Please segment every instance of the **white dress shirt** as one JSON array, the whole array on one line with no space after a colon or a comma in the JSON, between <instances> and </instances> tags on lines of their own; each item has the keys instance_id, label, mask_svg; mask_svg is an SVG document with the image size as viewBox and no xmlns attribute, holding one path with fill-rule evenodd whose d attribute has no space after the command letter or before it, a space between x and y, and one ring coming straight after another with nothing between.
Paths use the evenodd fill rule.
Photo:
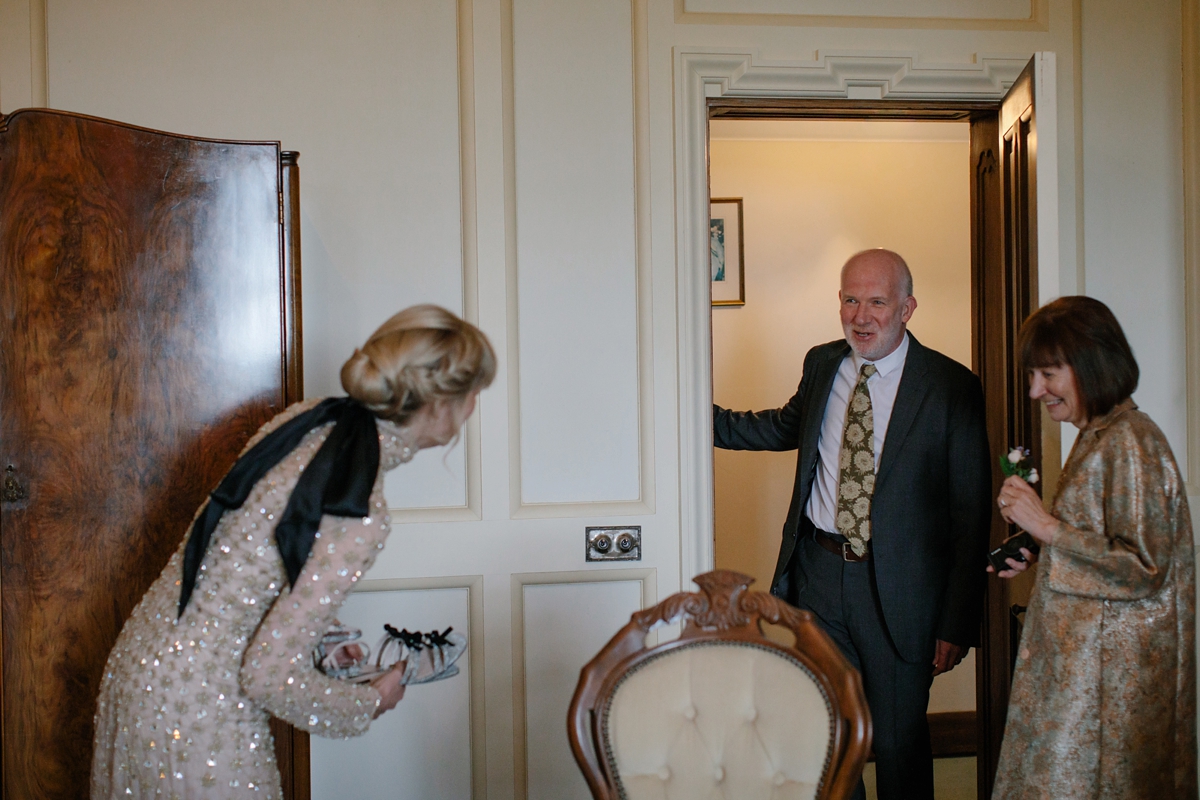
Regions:
<instances>
[{"instance_id":1,"label":"white dress shirt","mask_svg":"<svg viewBox=\"0 0 1200 800\"><path fill-rule=\"evenodd\" d=\"M840 453L849 400L858 381L861 368L865 363L874 363L877 371L868 381L867 386L871 399L874 424L873 447L876 471L878 469L888 426L909 347L909 337L906 331L900 344L893 352L874 362L868 362L852 351L842 362L835 377L825 410L818 443L819 458L813 486L805 512L816 528L833 533L837 531L836 522Z\"/></svg>"}]
</instances>

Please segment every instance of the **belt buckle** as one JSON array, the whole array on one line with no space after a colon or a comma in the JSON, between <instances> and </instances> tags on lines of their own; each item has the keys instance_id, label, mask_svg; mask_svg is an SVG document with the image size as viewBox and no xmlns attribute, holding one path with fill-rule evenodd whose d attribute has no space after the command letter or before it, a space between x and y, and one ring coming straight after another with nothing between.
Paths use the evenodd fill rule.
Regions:
<instances>
[{"instance_id":1,"label":"belt buckle","mask_svg":"<svg viewBox=\"0 0 1200 800\"><path fill-rule=\"evenodd\" d=\"M852 552L850 542L842 542L842 556L844 561L849 562L853 562L857 560L858 556Z\"/></svg>"}]
</instances>

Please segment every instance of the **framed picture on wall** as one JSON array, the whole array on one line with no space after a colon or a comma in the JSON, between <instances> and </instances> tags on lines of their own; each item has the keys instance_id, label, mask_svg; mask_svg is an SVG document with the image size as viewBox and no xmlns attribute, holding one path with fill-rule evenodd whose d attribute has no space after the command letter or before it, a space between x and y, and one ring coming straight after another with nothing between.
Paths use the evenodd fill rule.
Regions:
<instances>
[{"instance_id":1,"label":"framed picture on wall","mask_svg":"<svg viewBox=\"0 0 1200 800\"><path fill-rule=\"evenodd\" d=\"M745 305L745 296L742 198L711 198L710 203L710 241L711 293L713 306Z\"/></svg>"}]
</instances>

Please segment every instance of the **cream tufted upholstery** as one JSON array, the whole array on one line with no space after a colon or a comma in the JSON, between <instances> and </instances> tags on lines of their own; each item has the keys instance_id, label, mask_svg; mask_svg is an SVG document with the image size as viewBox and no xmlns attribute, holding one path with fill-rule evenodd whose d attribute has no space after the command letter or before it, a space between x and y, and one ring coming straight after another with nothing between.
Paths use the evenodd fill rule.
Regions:
<instances>
[{"instance_id":1,"label":"cream tufted upholstery","mask_svg":"<svg viewBox=\"0 0 1200 800\"><path fill-rule=\"evenodd\" d=\"M637 612L582 671L567 719L570 746L596 800L843 800L853 791L870 750L871 726L859 676L809 614L764 593L747 590L753 579L730 571L715 571L695 577L703 592L674 594L652 608ZM680 638L647 649L646 634L662 624L684 622ZM761 630L762 620L788 628L795 638L791 647L766 639Z\"/></svg>"},{"instance_id":2,"label":"cream tufted upholstery","mask_svg":"<svg viewBox=\"0 0 1200 800\"><path fill-rule=\"evenodd\" d=\"M602 717L605 755L616 777L621 796L630 800L697 800L701 798L726 798L730 800L811 800L826 768L833 721L825 695L807 667L777 651L745 643L711 641L670 650L641 663L618 684Z\"/></svg>"}]
</instances>

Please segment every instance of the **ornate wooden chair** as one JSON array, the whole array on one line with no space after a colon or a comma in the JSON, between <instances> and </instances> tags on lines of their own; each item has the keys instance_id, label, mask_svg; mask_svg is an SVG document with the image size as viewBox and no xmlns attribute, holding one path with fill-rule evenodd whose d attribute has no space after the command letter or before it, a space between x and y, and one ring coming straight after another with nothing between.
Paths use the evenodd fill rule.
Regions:
<instances>
[{"instance_id":1,"label":"ornate wooden chair","mask_svg":"<svg viewBox=\"0 0 1200 800\"><path fill-rule=\"evenodd\" d=\"M855 787L870 751L871 723L859 676L809 614L762 592L748 590L753 578L723 569L695 577L702 591L676 593L654 607L636 613L583 670L567 716L571 748L596 800L721 797L739 800L810 798L829 800L848 797ZM683 621L680 638L647 649L645 636L656 626ZM765 638L761 626L763 620L791 629L795 645L788 647Z\"/></svg>"}]
</instances>

